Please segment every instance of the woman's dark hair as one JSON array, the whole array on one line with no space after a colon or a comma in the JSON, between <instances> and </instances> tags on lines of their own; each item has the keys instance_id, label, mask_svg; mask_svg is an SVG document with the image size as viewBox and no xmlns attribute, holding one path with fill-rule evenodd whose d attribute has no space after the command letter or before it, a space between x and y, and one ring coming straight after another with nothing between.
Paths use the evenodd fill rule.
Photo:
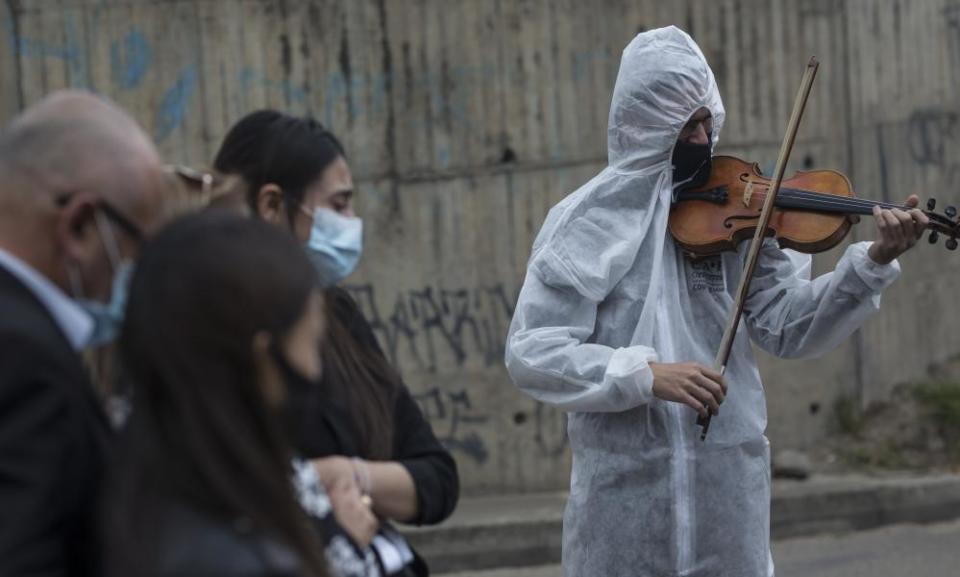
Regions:
<instances>
[{"instance_id":1,"label":"woman's dark hair","mask_svg":"<svg viewBox=\"0 0 960 577\"><path fill-rule=\"evenodd\" d=\"M297 117L271 110L261 110L247 115L230 129L216 157L214 168L222 173L240 175L246 182L251 210L256 213L256 196L261 187L270 183L278 185L285 196L290 217L302 201L306 187L322 176L323 172L340 156L345 156L342 146L334 135L313 119ZM387 459L392 458L395 393L401 385L400 377L380 352L358 341L344 323L340 298L328 294L326 305L329 336L324 346L323 356L325 365L331 369L327 374L339 376L343 381L331 385L347 389L351 420L360 439L362 456L371 459Z\"/></svg>"},{"instance_id":2,"label":"woman's dark hair","mask_svg":"<svg viewBox=\"0 0 960 577\"><path fill-rule=\"evenodd\" d=\"M319 122L311 118L296 117L273 110L259 110L244 117L229 130L215 158L214 167L219 173L242 176L247 188L247 202L250 209L257 215L257 195L265 184L276 184L282 191L290 218L302 202L307 187L321 177L325 170L339 157L345 157L345 152L339 140Z\"/></svg>"},{"instance_id":3,"label":"woman's dark hair","mask_svg":"<svg viewBox=\"0 0 960 577\"><path fill-rule=\"evenodd\" d=\"M348 404L351 419L359 442L361 455L365 458L376 460L390 460L394 454L393 440L394 415L393 411L402 382L399 375L374 343L366 344L359 340L344 321L356 313L356 305L345 291L335 288L326 291L325 308L328 321L328 337L324 343L322 360L326 369L323 384L335 387L349 387ZM307 406L311 408L324 400L315 394L312 401ZM329 383L331 375L336 375L342 382Z\"/></svg>"},{"instance_id":4,"label":"woman's dark hair","mask_svg":"<svg viewBox=\"0 0 960 577\"><path fill-rule=\"evenodd\" d=\"M291 451L276 409L267 405L258 377L253 350L254 335L265 331L277 342L301 318L316 287L316 274L300 246L287 234L268 224L219 211L190 215L169 226L145 246L131 284L129 302L120 343L121 361L134 388L133 410L114 475L107 529L114 569L121 575L143 574L155 554L159 529L156 520L172 503L228 523L242 519L296 551L309 575L326 576L321 544L299 506L292 483Z\"/></svg>"}]
</instances>

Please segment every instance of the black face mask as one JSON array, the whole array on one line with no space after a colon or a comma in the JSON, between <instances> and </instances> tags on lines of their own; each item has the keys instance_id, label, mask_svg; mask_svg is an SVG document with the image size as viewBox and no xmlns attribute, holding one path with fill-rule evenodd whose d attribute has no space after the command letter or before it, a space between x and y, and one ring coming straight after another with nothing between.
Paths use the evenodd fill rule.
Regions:
<instances>
[{"instance_id":1,"label":"black face mask","mask_svg":"<svg viewBox=\"0 0 960 577\"><path fill-rule=\"evenodd\" d=\"M674 149L672 158L673 172L673 188L678 191L695 189L704 185L710 177L712 162L712 135L710 135L707 144L694 144L678 141Z\"/></svg>"},{"instance_id":2,"label":"black face mask","mask_svg":"<svg viewBox=\"0 0 960 577\"><path fill-rule=\"evenodd\" d=\"M311 393L321 386L321 379L310 379L292 365L275 341L269 347L269 353L277 366L286 389L286 401L279 411L283 429L291 443L296 444L302 437L301 433L302 425L307 417L305 409L308 404Z\"/></svg>"},{"instance_id":3,"label":"black face mask","mask_svg":"<svg viewBox=\"0 0 960 577\"><path fill-rule=\"evenodd\" d=\"M320 385L320 379L310 379L292 365L275 341L269 348L269 352L278 368L289 395L296 399L300 398L309 391L316 388Z\"/></svg>"}]
</instances>

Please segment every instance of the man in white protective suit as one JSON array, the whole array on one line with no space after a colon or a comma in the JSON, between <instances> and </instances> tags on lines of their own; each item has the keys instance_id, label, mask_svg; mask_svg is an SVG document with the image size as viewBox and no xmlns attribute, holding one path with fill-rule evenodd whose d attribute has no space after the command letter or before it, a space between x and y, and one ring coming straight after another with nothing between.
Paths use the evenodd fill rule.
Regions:
<instances>
[{"instance_id":1,"label":"man in white protective suit","mask_svg":"<svg viewBox=\"0 0 960 577\"><path fill-rule=\"evenodd\" d=\"M918 210L875 211L879 240L850 245L833 271L810 281L810 257L782 251L771 239L763 247L725 377L710 370L732 305L750 242L741 243L738 251L699 261L687 260L668 233L667 224L674 189L703 182L709 173L709 159L725 118L714 75L694 40L672 26L639 34L624 50L609 115L608 167L551 210L535 242L506 345L506 364L515 385L538 400L568 411L568 431L573 454L571 489L564 520L563 563L567 577L667 576L746 577L774 575L769 543L770 466L764 394L750 342L779 357L811 357L831 350L878 310L881 292L899 275L897 256L914 245L928 219ZM700 441L696 414L717 413L706 441Z\"/></svg>"}]
</instances>

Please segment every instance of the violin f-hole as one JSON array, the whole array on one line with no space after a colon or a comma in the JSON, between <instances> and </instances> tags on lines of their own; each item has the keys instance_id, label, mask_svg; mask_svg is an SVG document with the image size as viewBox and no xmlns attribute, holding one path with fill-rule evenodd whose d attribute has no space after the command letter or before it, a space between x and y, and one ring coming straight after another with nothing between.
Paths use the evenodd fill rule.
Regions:
<instances>
[{"instance_id":1,"label":"violin f-hole","mask_svg":"<svg viewBox=\"0 0 960 577\"><path fill-rule=\"evenodd\" d=\"M733 221L750 220L757 220L761 217L758 215L733 215L724 219L723 226L728 229L733 228Z\"/></svg>"}]
</instances>

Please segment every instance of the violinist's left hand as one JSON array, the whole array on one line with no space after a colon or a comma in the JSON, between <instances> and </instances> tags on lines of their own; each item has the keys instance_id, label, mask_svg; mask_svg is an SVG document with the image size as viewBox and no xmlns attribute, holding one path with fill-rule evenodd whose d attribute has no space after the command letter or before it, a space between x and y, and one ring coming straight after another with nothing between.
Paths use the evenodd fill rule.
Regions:
<instances>
[{"instance_id":1,"label":"violinist's left hand","mask_svg":"<svg viewBox=\"0 0 960 577\"><path fill-rule=\"evenodd\" d=\"M906 211L898 209L881 209L875 205L873 212L877 225L878 232L877 239L869 248L868 255L875 262L882 265L887 264L914 246L923 233L929 221L928 217L920 210L915 208L919 203L919 198L915 195L911 195L904 204L911 210Z\"/></svg>"}]
</instances>

